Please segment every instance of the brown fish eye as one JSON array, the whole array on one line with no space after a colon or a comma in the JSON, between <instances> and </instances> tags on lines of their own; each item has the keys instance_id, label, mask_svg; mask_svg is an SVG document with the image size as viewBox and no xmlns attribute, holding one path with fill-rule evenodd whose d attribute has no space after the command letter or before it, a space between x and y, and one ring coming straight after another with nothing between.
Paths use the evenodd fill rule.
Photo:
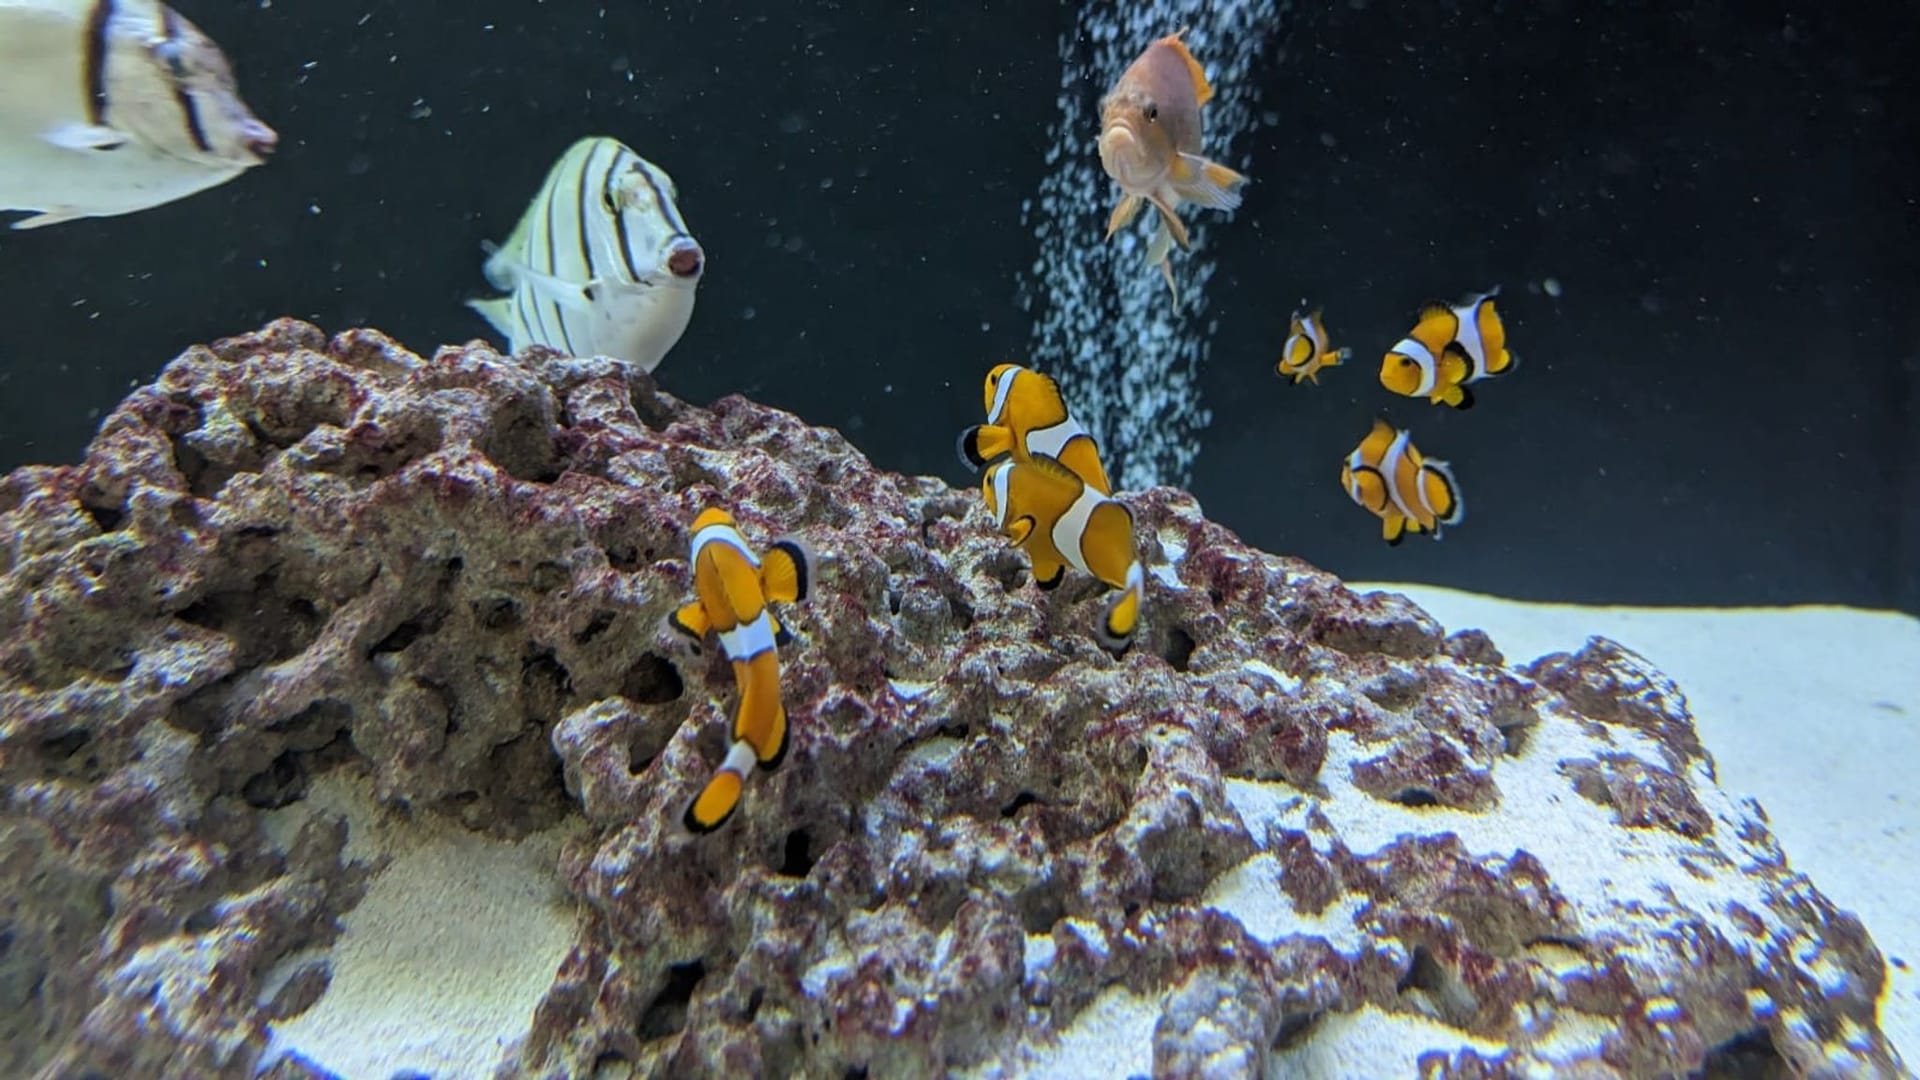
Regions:
<instances>
[{"instance_id":1,"label":"brown fish eye","mask_svg":"<svg viewBox=\"0 0 1920 1080\"><path fill-rule=\"evenodd\" d=\"M1158 112L1157 105L1150 103L1144 107L1143 114L1148 121L1152 122L1157 120Z\"/></svg>"}]
</instances>

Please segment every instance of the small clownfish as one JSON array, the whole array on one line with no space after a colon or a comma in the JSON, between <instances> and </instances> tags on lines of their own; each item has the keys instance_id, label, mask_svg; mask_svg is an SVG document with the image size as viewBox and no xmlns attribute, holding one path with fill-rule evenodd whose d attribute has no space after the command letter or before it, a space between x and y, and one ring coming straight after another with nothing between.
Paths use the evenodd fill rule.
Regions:
<instances>
[{"instance_id":1,"label":"small clownfish","mask_svg":"<svg viewBox=\"0 0 1920 1080\"><path fill-rule=\"evenodd\" d=\"M1100 101L1101 129L1097 147L1104 171L1121 187L1122 196L1111 213L1105 234L1108 238L1131 222L1145 202L1152 202L1160 217L1148 250L1147 262L1159 266L1178 307L1179 297L1167 258L1173 244L1189 248L1189 232L1177 212L1182 201L1219 210L1232 210L1242 202L1237 188L1247 182L1247 177L1200 155L1203 131L1202 108L1215 94L1201 67L1181 39L1185 28L1151 43Z\"/></svg>"},{"instance_id":2,"label":"small clownfish","mask_svg":"<svg viewBox=\"0 0 1920 1080\"><path fill-rule=\"evenodd\" d=\"M690 559L697 598L670 616L671 626L700 643L712 629L733 669L740 696L733 728L733 740L723 763L686 810L682 821L694 832L709 832L723 824L739 804L749 767L756 762L769 772L781 764L788 746L787 716L782 701L776 646L790 642L791 636L767 608L768 601L792 603L805 599L813 573L812 555L796 540L784 539L771 544L763 558L754 554L727 511L709 507L694 520Z\"/></svg>"},{"instance_id":3,"label":"small clownfish","mask_svg":"<svg viewBox=\"0 0 1920 1080\"><path fill-rule=\"evenodd\" d=\"M1433 301L1419 311L1414 329L1383 357L1379 381L1389 391L1409 397L1426 397L1430 402L1470 409L1475 398L1465 385L1516 369L1519 360L1507 349L1505 327L1493 303L1499 291L1498 286L1455 307Z\"/></svg>"},{"instance_id":4,"label":"small clownfish","mask_svg":"<svg viewBox=\"0 0 1920 1080\"><path fill-rule=\"evenodd\" d=\"M1315 309L1311 314L1303 315L1297 311L1291 317L1290 333L1284 345L1282 357L1275 366L1279 375L1291 378L1296 386L1304 379L1318 384L1317 374L1321 369L1337 366L1352 353L1350 349L1333 350L1323 322L1321 309Z\"/></svg>"},{"instance_id":5,"label":"small clownfish","mask_svg":"<svg viewBox=\"0 0 1920 1080\"><path fill-rule=\"evenodd\" d=\"M1376 419L1371 432L1343 462L1340 483L1354 502L1383 519L1383 537L1390 545L1399 543L1406 533L1428 532L1439 540L1442 526L1457 525L1464 517L1464 505L1447 462L1424 458L1412 444L1410 432L1395 429L1383 419Z\"/></svg>"},{"instance_id":6,"label":"small clownfish","mask_svg":"<svg viewBox=\"0 0 1920 1080\"><path fill-rule=\"evenodd\" d=\"M1132 514L1124 505L1095 490L1057 460L1038 455L1027 461L1003 460L990 467L983 478L983 495L998 528L1029 555L1036 584L1045 591L1060 585L1068 565L1122 591L1109 606L1095 637L1109 650L1123 650L1138 628L1144 603L1144 574L1135 552Z\"/></svg>"},{"instance_id":7,"label":"small clownfish","mask_svg":"<svg viewBox=\"0 0 1920 1080\"><path fill-rule=\"evenodd\" d=\"M987 423L969 428L961 434L957 448L962 460L977 471L994 458L1010 453L1015 461L1027 461L1039 455L1055 458L1102 495L1111 494L1111 486L1100 459L1096 442L1070 415L1055 380L1012 362L995 366L986 377L984 395Z\"/></svg>"}]
</instances>

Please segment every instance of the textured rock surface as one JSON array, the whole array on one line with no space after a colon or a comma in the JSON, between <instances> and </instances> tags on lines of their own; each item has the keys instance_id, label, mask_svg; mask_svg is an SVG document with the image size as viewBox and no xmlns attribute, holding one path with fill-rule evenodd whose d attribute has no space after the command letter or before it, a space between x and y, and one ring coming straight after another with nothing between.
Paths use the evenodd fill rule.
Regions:
<instances>
[{"instance_id":1,"label":"textured rock surface","mask_svg":"<svg viewBox=\"0 0 1920 1080\"><path fill-rule=\"evenodd\" d=\"M262 823L328 769L362 770L393 814L431 815L511 838L584 817L552 869L579 909L580 936L499 1068L506 1075L912 1075L1050 1068L1104 1001L1145 1001L1139 1072L1246 1076L1298 1054L1341 1017L1405 1015L1462 1035L1418 1059L1424 1076L1512 1076L1544 1064L1597 1077L1754 1068L1786 1075L1896 1075L1899 1066L1875 1023L1883 961L1860 925L1788 869L1757 808L1721 793L1677 687L1609 641L1510 670L1483 634L1451 635L1398 596L1359 596L1306 564L1249 550L1173 490L1130 495L1151 580L1144 638L1118 659L1092 641L1098 589L1081 579L1042 595L967 491L877 472L839 436L735 397L696 410L617 364L452 348L424 361L365 331L335 337L286 321L185 355L113 413L80 466L18 470L0 483L0 874L19 885L0 899L0 1074L251 1076L275 1024L325 996L325 948L377 869L344 858L345 825L323 815L277 846ZM782 770L755 776L736 822L697 840L675 827L679 809L721 757L733 681L717 651L690 654L662 624L687 595L686 524L710 501L729 505L752 540L797 532L822 556L815 596L781 614L798 639L783 655L794 743ZM274 1076L324 1075L315 1065L282 1058ZM290 980L267 977L283 960L313 955Z\"/></svg>"}]
</instances>

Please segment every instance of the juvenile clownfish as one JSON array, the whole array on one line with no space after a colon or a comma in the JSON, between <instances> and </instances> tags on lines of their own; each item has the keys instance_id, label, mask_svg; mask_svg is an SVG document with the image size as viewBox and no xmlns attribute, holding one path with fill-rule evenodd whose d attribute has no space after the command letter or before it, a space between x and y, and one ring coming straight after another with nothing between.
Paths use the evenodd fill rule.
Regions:
<instances>
[{"instance_id":1,"label":"juvenile clownfish","mask_svg":"<svg viewBox=\"0 0 1920 1080\"><path fill-rule=\"evenodd\" d=\"M782 762L788 746L787 716L782 702L776 646L792 639L767 608L768 601L792 603L805 599L812 576L812 557L805 547L791 538L773 543L763 557L754 555L727 511L709 507L694 520L690 559L697 598L670 616L671 626L700 643L712 629L731 663L740 695L733 728L733 740L723 763L684 812L683 821L695 833L717 829L738 806L750 766L756 762L769 772Z\"/></svg>"},{"instance_id":2,"label":"juvenile clownfish","mask_svg":"<svg viewBox=\"0 0 1920 1080\"><path fill-rule=\"evenodd\" d=\"M1125 647L1138 628L1144 603L1144 574L1135 552L1132 514L1125 506L1097 491L1053 457L1037 456L1025 462L1007 458L989 467L983 479L983 495L999 530L1027 552L1037 586L1048 591L1061 583L1068 565L1122 591L1108 607L1096 636L1103 646L1116 651Z\"/></svg>"},{"instance_id":3,"label":"juvenile clownfish","mask_svg":"<svg viewBox=\"0 0 1920 1080\"><path fill-rule=\"evenodd\" d=\"M1515 369L1518 361L1507 349L1504 325L1494 306L1498 286L1455 307L1434 301L1421 308L1412 332L1384 355L1379 379L1387 390L1409 397L1426 397L1430 402L1470 409L1475 398L1465 385Z\"/></svg>"},{"instance_id":4,"label":"juvenile clownfish","mask_svg":"<svg viewBox=\"0 0 1920 1080\"><path fill-rule=\"evenodd\" d=\"M1331 350L1329 336L1323 324L1321 309L1316 309L1310 314L1303 315L1297 311L1292 315L1289 336L1284 344L1282 357L1276 365L1277 374L1291 378L1297 386L1304 378L1318 384L1317 374L1321 369L1337 366L1352 353L1350 349Z\"/></svg>"},{"instance_id":5,"label":"juvenile clownfish","mask_svg":"<svg viewBox=\"0 0 1920 1080\"><path fill-rule=\"evenodd\" d=\"M1153 203L1160 220L1148 248L1147 263L1158 264L1178 307L1180 300L1167 257L1173 244L1189 248L1189 232L1177 212L1182 201L1215 209L1232 210L1242 202L1237 189L1248 177L1200 155L1203 132L1202 108L1215 94L1198 63L1181 39L1184 29L1152 42L1124 72L1100 104L1102 130L1097 146L1104 171L1121 187L1122 195L1111 213L1105 233L1108 238L1132 221L1145 201Z\"/></svg>"},{"instance_id":6,"label":"juvenile clownfish","mask_svg":"<svg viewBox=\"0 0 1920 1080\"><path fill-rule=\"evenodd\" d=\"M1390 544L1398 544L1406 533L1428 532L1439 540L1442 526L1457 525L1464 517L1464 505L1447 462L1424 458L1412 444L1410 432L1395 429L1383 419L1376 419L1371 432L1343 462L1340 483L1354 502L1383 519L1383 538Z\"/></svg>"},{"instance_id":7,"label":"juvenile clownfish","mask_svg":"<svg viewBox=\"0 0 1920 1080\"><path fill-rule=\"evenodd\" d=\"M961 434L958 447L961 458L975 471L1001 455L1011 454L1016 461L1026 461L1038 455L1055 458L1102 495L1112 493L1095 441L1070 415L1054 379L1011 362L995 366L986 377L984 395L987 423L969 428Z\"/></svg>"}]
</instances>

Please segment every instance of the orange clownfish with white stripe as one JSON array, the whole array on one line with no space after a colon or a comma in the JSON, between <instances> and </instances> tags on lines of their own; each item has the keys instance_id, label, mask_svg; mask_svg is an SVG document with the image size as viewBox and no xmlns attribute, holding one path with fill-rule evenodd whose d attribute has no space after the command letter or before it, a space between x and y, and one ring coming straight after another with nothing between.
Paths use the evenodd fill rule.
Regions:
<instances>
[{"instance_id":1,"label":"orange clownfish with white stripe","mask_svg":"<svg viewBox=\"0 0 1920 1080\"><path fill-rule=\"evenodd\" d=\"M1283 377L1290 377L1296 386L1304 379L1318 384L1317 373L1325 368L1337 366L1352 353L1348 348L1333 350L1319 308L1307 315L1297 311L1291 316L1290 333L1283 346L1283 355L1276 365L1276 372Z\"/></svg>"},{"instance_id":2,"label":"orange clownfish with white stripe","mask_svg":"<svg viewBox=\"0 0 1920 1080\"><path fill-rule=\"evenodd\" d=\"M959 456L976 471L998 456L1011 454L1015 461L1028 461L1037 455L1055 458L1103 496L1111 493L1110 482L1104 470L1095 441L1070 414L1054 379L1014 363L1003 363L992 368L985 379L984 400L988 422L967 429L959 438Z\"/></svg>"},{"instance_id":3,"label":"orange clownfish with white stripe","mask_svg":"<svg viewBox=\"0 0 1920 1080\"><path fill-rule=\"evenodd\" d=\"M805 599L813 573L812 555L796 540L784 539L771 544L764 556L757 556L741 535L732 516L725 510L709 507L693 523L690 560L697 599L677 610L670 618L671 626L699 642L713 630L732 666L740 696L733 727L733 737L724 762L685 811L683 822L696 833L717 829L737 808L752 764L771 771L783 761L788 745L787 718L782 699L776 646L792 639L768 609L768 601L792 603Z\"/></svg>"},{"instance_id":4,"label":"orange clownfish with white stripe","mask_svg":"<svg viewBox=\"0 0 1920 1080\"><path fill-rule=\"evenodd\" d=\"M1353 501L1382 519L1384 540L1397 545L1407 533L1428 532L1438 540L1443 526L1458 524L1464 517L1464 506L1448 462L1424 458L1412 444L1410 432L1395 429L1383 419L1376 419L1371 432L1342 463L1341 484Z\"/></svg>"},{"instance_id":5,"label":"orange clownfish with white stripe","mask_svg":"<svg viewBox=\"0 0 1920 1080\"><path fill-rule=\"evenodd\" d=\"M1507 348L1505 327L1493 303L1499 291L1497 287L1453 307L1436 301L1420 309L1414 329L1383 357L1380 379L1383 386L1394 393L1464 409L1472 406L1474 400L1468 384L1513 370L1519 361Z\"/></svg>"},{"instance_id":6,"label":"orange clownfish with white stripe","mask_svg":"<svg viewBox=\"0 0 1920 1080\"><path fill-rule=\"evenodd\" d=\"M983 495L997 527L1028 555L1037 586L1050 590L1061 583L1068 565L1122 592L1107 608L1096 636L1103 646L1116 651L1125 647L1139 627L1144 603L1144 574L1135 552L1132 514L1125 506L1093 488L1071 470L1052 457L1036 456L1025 462L1006 458L990 467L983 478Z\"/></svg>"},{"instance_id":7,"label":"orange clownfish with white stripe","mask_svg":"<svg viewBox=\"0 0 1920 1080\"><path fill-rule=\"evenodd\" d=\"M1158 210L1159 222L1148 247L1147 262L1159 266L1178 307L1179 298L1167 257L1173 244L1190 247L1189 231L1177 213L1182 202L1228 211L1241 205L1238 189L1248 177L1200 155L1203 132L1202 108L1215 94L1201 67L1181 39L1184 29L1150 43L1101 100L1101 131L1097 147L1104 171L1120 186L1122 195L1110 216L1105 234L1108 238L1131 222L1146 201Z\"/></svg>"}]
</instances>

